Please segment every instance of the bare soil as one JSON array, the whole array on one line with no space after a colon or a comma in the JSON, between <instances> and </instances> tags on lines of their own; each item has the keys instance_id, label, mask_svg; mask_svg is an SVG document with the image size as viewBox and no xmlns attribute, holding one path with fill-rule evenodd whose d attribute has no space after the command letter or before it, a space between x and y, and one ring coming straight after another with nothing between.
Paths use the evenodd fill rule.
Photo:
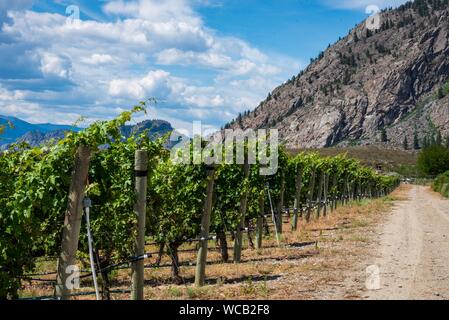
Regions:
<instances>
[{"instance_id":1,"label":"bare soil","mask_svg":"<svg viewBox=\"0 0 449 320\"><path fill-rule=\"evenodd\" d=\"M380 269L381 289L367 292L367 298L372 299L449 299L449 201L434 193L428 187L414 186L408 191L408 200L398 203L388 221L380 228L381 232L378 241L378 249L375 256L369 257L368 261L373 264L378 265Z\"/></svg>"}]
</instances>

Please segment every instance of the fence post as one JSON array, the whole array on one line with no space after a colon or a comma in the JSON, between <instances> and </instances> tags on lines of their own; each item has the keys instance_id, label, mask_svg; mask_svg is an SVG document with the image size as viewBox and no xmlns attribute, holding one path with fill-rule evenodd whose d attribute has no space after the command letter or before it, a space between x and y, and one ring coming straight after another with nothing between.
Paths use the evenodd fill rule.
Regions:
<instances>
[{"instance_id":1,"label":"fence post","mask_svg":"<svg viewBox=\"0 0 449 320\"><path fill-rule=\"evenodd\" d=\"M362 182L361 178L359 178L357 184L357 200L360 201L361 201L363 197Z\"/></svg>"},{"instance_id":2,"label":"fence post","mask_svg":"<svg viewBox=\"0 0 449 320\"><path fill-rule=\"evenodd\" d=\"M277 205L276 214L277 212L277 220L276 218L277 228L279 234L282 234L283 230L283 209L284 203L285 183L285 173L286 172L282 171L281 176L281 185L279 201Z\"/></svg>"},{"instance_id":3,"label":"fence post","mask_svg":"<svg viewBox=\"0 0 449 320\"><path fill-rule=\"evenodd\" d=\"M148 153L144 150L137 150L135 153L135 179L136 201L134 208L135 215L137 216L137 236L135 242L135 256L140 257L144 255L145 249L145 229L146 207L147 184L148 166ZM140 259L132 263L132 300L144 300L144 259Z\"/></svg>"},{"instance_id":4,"label":"fence post","mask_svg":"<svg viewBox=\"0 0 449 320\"><path fill-rule=\"evenodd\" d=\"M267 183L267 187L266 189L269 201L271 211L272 219L274 225L276 238L278 246L280 245L280 235L278 231L276 220L276 216L274 210L269 187L269 183ZM267 232L269 229L268 230L268 225L266 222L266 226ZM268 232L266 233L268 234Z\"/></svg>"},{"instance_id":5,"label":"fence post","mask_svg":"<svg viewBox=\"0 0 449 320\"><path fill-rule=\"evenodd\" d=\"M245 220L247 205L248 192L245 192L241 198L240 203L240 215L241 213L240 219L235 236L234 245L234 250L233 254L234 263L240 263L241 259L241 253L243 245L243 231L245 227ZM246 155L244 166L244 181L246 182L249 176L250 166Z\"/></svg>"},{"instance_id":6,"label":"fence post","mask_svg":"<svg viewBox=\"0 0 449 320\"><path fill-rule=\"evenodd\" d=\"M317 218L321 217L320 216L321 211L322 207L322 200L323 188L324 184L325 174L324 169L323 171L321 174L321 175L318 188L317 201Z\"/></svg>"},{"instance_id":7,"label":"fence post","mask_svg":"<svg viewBox=\"0 0 449 320\"><path fill-rule=\"evenodd\" d=\"M314 193L315 183L315 179L316 171L315 167L312 172L311 178L309 184L309 192L307 206L308 206L307 208L306 221L309 223L312 210L312 202Z\"/></svg>"},{"instance_id":8,"label":"fence post","mask_svg":"<svg viewBox=\"0 0 449 320\"><path fill-rule=\"evenodd\" d=\"M332 195L331 212L333 212L337 207L338 187L338 182L337 173L334 173L333 177L332 188Z\"/></svg>"},{"instance_id":9,"label":"fence post","mask_svg":"<svg viewBox=\"0 0 449 320\"><path fill-rule=\"evenodd\" d=\"M72 269L75 263L76 254L78 247L79 237L83 208L82 204L87 180L91 155L91 149L86 146L79 146L76 153L74 167L72 173L67 207L62 234L61 251L59 256L57 269L58 271L55 289L55 296L60 299L69 299L69 295L72 288L68 281L76 269Z\"/></svg>"},{"instance_id":10,"label":"fence post","mask_svg":"<svg viewBox=\"0 0 449 320\"><path fill-rule=\"evenodd\" d=\"M296 189L294 207L294 213L292 223L292 230L295 231L297 230L298 220L298 210L301 210L300 198L302 185L302 168L299 166L297 166L297 172L295 184Z\"/></svg>"},{"instance_id":11,"label":"fence post","mask_svg":"<svg viewBox=\"0 0 449 320\"><path fill-rule=\"evenodd\" d=\"M345 186L344 184L345 191L345 205L349 203L351 195L351 192L349 186L349 178L346 174L345 181Z\"/></svg>"},{"instance_id":12,"label":"fence post","mask_svg":"<svg viewBox=\"0 0 449 320\"><path fill-rule=\"evenodd\" d=\"M215 175L215 169L209 166L207 176L207 193L202 215L201 228L200 235L199 248L197 256L197 261L195 273L195 286L200 287L205 284L205 272L207 260L208 243L210 223L213 199L213 194Z\"/></svg>"},{"instance_id":13,"label":"fence post","mask_svg":"<svg viewBox=\"0 0 449 320\"><path fill-rule=\"evenodd\" d=\"M330 178L329 174L326 174L325 172L324 179L324 188L323 192L324 192L323 198L323 202L324 206L323 213L324 216L327 216L327 210L328 202L327 204L328 198L328 192L329 178Z\"/></svg>"},{"instance_id":14,"label":"fence post","mask_svg":"<svg viewBox=\"0 0 449 320\"><path fill-rule=\"evenodd\" d=\"M343 189L344 187L344 197L345 199L343 204L345 204L345 205L349 203L350 197L349 182L349 178L347 174L345 177L344 184Z\"/></svg>"},{"instance_id":15,"label":"fence post","mask_svg":"<svg viewBox=\"0 0 449 320\"><path fill-rule=\"evenodd\" d=\"M262 248L263 230L263 223L265 211L264 195L259 198L259 215L257 219L256 242L256 249L260 249Z\"/></svg>"}]
</instances>

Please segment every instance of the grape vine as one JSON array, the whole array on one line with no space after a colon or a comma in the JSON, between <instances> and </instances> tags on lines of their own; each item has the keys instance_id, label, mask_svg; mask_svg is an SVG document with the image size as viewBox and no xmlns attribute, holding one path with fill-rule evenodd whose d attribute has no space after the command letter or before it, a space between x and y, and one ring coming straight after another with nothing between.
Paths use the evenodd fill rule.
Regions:
<instances>
[{"instance_id":1,"label":"grape vine","mask_svg":"<svg viewBox=\"0 0 449 320\"><path fill-rule=\"evenodd\" d=\"M91 221L95 249L100 253L102 266L125 260L133 255L136 219L133 210L135 199L133 163L135 150L147 150L149 160L149 170L147 204L147 237L160 245L165 245L172 259L172 277L180 282L178 249L186 240L198 237L206 192L206 165L186 165L173 162L164 146L164 138L149 137L147 131L124 139L119 129L132 118L133 113L146 111L146 103L142 102L131 111L122 114L114 120L96 122L80 132L68 132L63 140L36 148L23 143L10 146L5 152L0 153L0 270L0 298L16 298L21 284L20 277L35 268L35 257L47 255L55 256L59 253L62 229L75 153L79 145L89 146L93 152L89 172L89 179L86 192L93 202ZM243 165L216 165L215 170L215 188L210 232L215 232L226 248L226 234L233 234L241 220L240 200L244 194L248 194L246 220L254 220L261 216L259 199L265 199L265 212L270 211L266 194L268 185L277 214L281 216L284 207L293 208L297 193L297 176L301 176L300 206L309 206L308 200L317 201L316 197L320 192L320 183L312 183L313 174L317 179L324 174L328 179L328 194L331 199L341 199L385 195L399 183L397 178L378 175L374 170L362 166L358 161L340 156L329 158L322 158L314 153L302 153L292 156L281 146L279 152L279 170L273 176L260 176L258 163L251 165L249 177L245 179ZM78 255L82 258L88 255L86 236L82 231ZM227 250L222 252L223 260L227 261Z\"/></svg>"}]
</instances>

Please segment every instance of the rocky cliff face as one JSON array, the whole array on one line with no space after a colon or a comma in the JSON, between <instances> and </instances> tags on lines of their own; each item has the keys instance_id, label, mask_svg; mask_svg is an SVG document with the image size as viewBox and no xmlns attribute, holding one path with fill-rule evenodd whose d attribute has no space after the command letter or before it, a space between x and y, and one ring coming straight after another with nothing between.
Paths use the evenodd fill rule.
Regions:
<instances>
[{"instance_id":1,"label":"rocky cliff face","mask_svg":"<svg viewBox=\"0 0 449 320\"><path fill-rule=\"evenodd\" d=\"M374 31L367 30L365 23L358 24L348 35L331 46L298 75L277 88L253 111L240 116L225 127L258 128L279 128L281 137L289 148L303 148L374 144L381 142L381 130L385 129L389 145L402 146L405 136L412 147L415 134L421 140L440 131L444 137L449 135L449 12L447 0L415 0L396 9L381 12L381 29Z\"/></svg>"}]
</instances>

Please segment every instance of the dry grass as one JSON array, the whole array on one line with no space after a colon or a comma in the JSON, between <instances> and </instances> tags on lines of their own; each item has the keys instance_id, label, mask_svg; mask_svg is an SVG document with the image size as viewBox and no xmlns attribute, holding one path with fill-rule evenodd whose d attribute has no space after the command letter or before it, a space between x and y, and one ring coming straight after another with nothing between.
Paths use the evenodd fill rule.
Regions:
<instances>
[{"instance_id":1,"label":"dry grass","mask_svg":"<svg viewBox=\"0 0 449 320\"><path fill-rule=\"evenodd\" d=\"M284 224L284 232L282 236L282 247L277 247L274 237L266 237L263 242L264 248L257 250L245 249L242 254L242 264L221 263L218 251L213 248L215 244L211 241L206 272L207 284L203 289L193 287L196 255L195 251L180 253L180 261L184 264L179 268L184 281L183 285L175 285L170 280L170 268L165 266L170 264L170 257L164 257L160 268L145 269L145 299L309 299L358 298L354 293L348 294L344 285L345 275L362 258L369 246L372 232L387 214L393 202L404 199L408 186L404 185L387 198L352 203L346 207L341 207L327 216L315 219L308 223L300 219L298 231L292 232L289 223ZM52 294L52 286L33 283L25 286L22 292L23 296L39 296ZM114 289L130 290L130 270L121 270L114 273ZM113 294L113 299L129 299L129 294ZM91 282L83 281L82 287L92 286ZM92 299L94 296L86 296L81 299ZM191 245L181 249L195 249ZM147 250L153 251L157 248L148 247ZM83 289L91 292L92 287Z\"/></svg>"}]
</instances>

